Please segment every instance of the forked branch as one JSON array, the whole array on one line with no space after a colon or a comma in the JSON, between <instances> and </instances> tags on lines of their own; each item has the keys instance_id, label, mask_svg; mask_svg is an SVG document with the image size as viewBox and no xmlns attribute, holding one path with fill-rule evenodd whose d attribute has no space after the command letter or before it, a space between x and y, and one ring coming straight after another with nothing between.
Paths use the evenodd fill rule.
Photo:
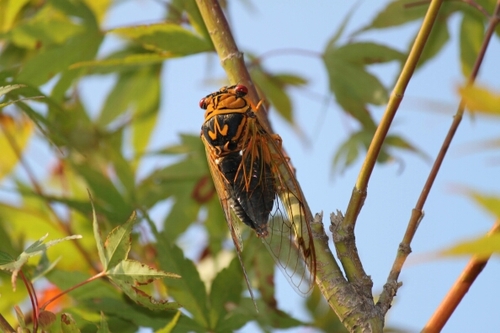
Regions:
<instances>
[{"instance_id":1,"label":"forked branch","mask_svg":"<svg viewBox=\"0 0 500 333\"><path fill-rule=\"evenodd\" d=\"M455 115L439 152L430 171L427 179L424 185L415 207L412 212L404 237L400 245L400 249L407 249L407 251L398 251L383 292L380 297L378 304L385 312L389 309L394 295L391 291L394 285L397 285L397 279L406 260L411 251L411 242L415 234L423 215L423 208L432 187L451 143L460 124L462 119L465 107L465 104L462 98L459 104ZM466 84L473 85L478 74L492 36L500 20L500 0L498 0L493 14L490 18L488 26L479 52L471 73Z\"/></svg>"}]
</instances>

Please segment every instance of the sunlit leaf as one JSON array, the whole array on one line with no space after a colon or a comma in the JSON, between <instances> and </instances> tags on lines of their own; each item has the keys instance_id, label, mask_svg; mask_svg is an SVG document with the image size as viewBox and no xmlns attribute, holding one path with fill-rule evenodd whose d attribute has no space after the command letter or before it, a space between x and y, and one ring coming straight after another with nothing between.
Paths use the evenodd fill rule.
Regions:
<instances>
[{"instance_id":1,"label":"sunlit leaf","mask_svg":"<svg viewBox=\"0 0 500 333\"><path fill-rule=\"evenodd\" d=\"M482 208L497 218L500 218L500 194L496 195L490 195L466 188L461 188L460 191L470 198L477 204Z\"/></svg>"},{"instance_id":2,"label":"sunlit leaf","mask_svg":"<svg viewBox=\"0 0 500 333\"><path fill-rule=\"evenodd\" d=\"M91 69L96 68L102 67L102 68L106 67L108 71L118 71L129 68L133 66L150 65L162 62L171 57L167 55L163 54L151 53L145 53L143 54L135 54L120 58L105 59L99 60L94 60L78 62L73 64L68 68L72 69L83 68L83 67Z\"/></svg>"},{"instance_id":3,"label":"sunlit leaf","mask_svg":"<svg viewBox=\"0 0 500 333\"><path fill-rule=\"evenodd\" d=\"M478 56L484 34L484 24L482 20L470 15L463 15L460 30L460 53L461 67L464 77L469 77L471 73L474 64Z\"/></svg>"},{"instance_id":4,"label":"sunlit leaf","mask_svg":"<svg viewBox=\"0 0 500 333\"><path fill-rule=\"evenodd\" d=\"M19 154L22 154L33 132L33 123L26 117L20 119L16 119L4 114L0 114L0 149L1 153L0 164L0 179L4 178L5 176L9 174L19 161Z\"/></svg>"},{"instance_id":5,"label":"sunlit leaf","mask_svg":"<svg viewBox=\"0 0 500 333\"><path fill-rule=\"evenodd\" d=\"M130 250L131 244L131 233L133 225L135 221L135 211L133 213L127 222L114 228L108 235L104 244L105 256L105 262L103 262L104 268L106 270L113 267L121 262L127 258Z\"/></svg>"},{"instance_id":6,"label":"sunlit leaf","mask_svg":"<svg viewBox=\"0 0 500 333\"><path fill-rule=\"evenodd\" d=\"M500 254L500 233L496 233L494 234L485 236L469 241L462 242L452 247L441 252L441 256L453 256L474 255L480 258L486 258L493 254Z\"/></svg>"},{"instance_id":7,"label":"sunlit leaf","mask_svg":"<svg viewBox=\"0 0 500 333\"><path fill-rule=\"evenodd\" d=\"M111 4L111 0L83 0L89 8L93 11L95 16L100 23L105 17L106 13L109 8Z\"/></svg>"},{"instance_id":8,"label":"sunlit leaf","mask_svg":"<svg viewBox=\"0 0 500 333\"><path fill-rule=\"evenodd\" d=\"M466 86L459 88L459 92L463 99L466 104L467 108L472 111L478 112L480 114L494 116L500 116L500 94L491 91L486 88L478 86Z\"/></svg>"},{"instance_id":9,"label":"sunlit leaf","mask_svg":"<svg viewBox=\"0 0 500 333\"><path fill-rule=\"evenodd\" d=\"M160 329L156 330L155 333L171 333L177 324L179 319L181 315L181 313L182 312L178 311L169 323Z\"/></svg>"},{"instance_id":10,"label":"sunlit leaf","mask_svg":"<svg viewBox=\"0 0 500 333\"><path fill-rule=\"evenodd\" d=\"M17 79L21 82L26 82L37 86L46 82L58 73L68 70L69 66L75 63L94 58L103 37L96 34L81 34L69 39L67 43L55 46L38 53L27 61L25 62ZM59 59L59 61L53 61L53 59Z\"/></svg>"},{"instance_id":11,"label":"sunlit leaf","mask_svg":"<svg viewBox=\"0 0 500 333\"><path fill-rule=\"evenodd\" d=\"M13 43L21 47L32 49L40 48L41 46L46 47L52 44L60 44L77 34L83 32L83 27L77 24L61 11L47 4L40 10L33 19L21 23L9 32L9 36Z\"/></svg>"},{"instance_id":12,"label":"sunlit leaf","mask_svg":"<svg viewBox=\"0 0 500 333\"><path fill-rule=\"evenodd\" d=\"M106 274L108 276L114 281L119 281L127 283L136 284L146 284L150 283L154 280L168 277L169 278L180 278L178 274L164 272L134 260L127 259L121 261L114 266L107 269Z\"/></svg>"},{"instance_id":13,"label":"sunlit leaf","mask_svg":"<svg viewBox=\"0 0 500 333\"><path fill-rule=\"evenodd\" d=\"M146 49L157 52L163 53L163 52L174 55L185 55L198 53L212 50L212 45L204 39L179 25L170 23L160 23L162 24L147 25L119 28L110 30L110 32L129 39L139 43Z\"/></svg>"},{"instance_id":14,"label":"sunlit leaf","mask_svg":"<svg viewBox=\"0 0 500 333\"><path fill-rule=\"evenodd\" d=\"M19 272L23 266L31 257L35 256L40 255L45 252L48 248L53 246L61 242L68 240L76 239L80 239L82 237L79 235L75 235L69 236L59 239L57 239L43 243L48 234L36 241L22 252L15 260L9 261L5 261L9 259L4 253L3 258L4 263L0 266L0 270L7 270L12 272L11 279L13 289L15 290L16 286L16 282L17 276Z\"/></svg>"},{"instance_id":15,"label":"sunlit leaf","mask_svg":"<svg viewBox=\"0 0 500 333\"><path fill-rule=\"evenodd\" d=\"M1 97L9 92L20 88L25 87L25 85L21 84L16 84L12 85L2 86L0 88L0 97Z\"/></svg>"},{"instance_id":16,"label":"sunlit leaf","mask_svg":"<svg viewBox=\"0 0 500 333\"><path fill-rule=\"evenodd\" d=\"M14 1L0 1L0 32L6 32L10 30L14 24L16 17L22 9L30 0L18 0Z\"/></svg>"}]
</instances>

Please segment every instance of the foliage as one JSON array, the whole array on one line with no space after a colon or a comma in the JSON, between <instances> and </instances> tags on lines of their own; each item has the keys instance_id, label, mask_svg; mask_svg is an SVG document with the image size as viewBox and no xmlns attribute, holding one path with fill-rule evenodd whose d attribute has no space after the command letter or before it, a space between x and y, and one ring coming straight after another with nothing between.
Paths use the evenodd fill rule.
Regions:
<instances>
[{"instance_id":1,"label":"foliage","mask_svg":"<svg viewBox=\"0 0 500 333\"><path fill-rule=\"evenodd\" d=\"M328 332L346 331L316 290L306 301L311 322L299 320L279 309L275 298L274 265L264 247L253 237L246 237L243 258L254 288L259 291L258 314L245 291L241 268L233 253L226 248L228 232L210 177L202 144L197 133L179 135L179 143L155 149L151 148L152 133L159 124L160 110L165 98L163 92L165 63L175 67L173 60L198 54L213 56L215 47L194 0L173 0L166 7L164 21L153 24L105 29L105 18L116 3L100 0L0 0L0 152L0 177L3 187L12 189L14 200L0 198L0 269L12 271L12 281L7 274L0 275L0 313L12 326L49 332L135 332L142 326L158 332L232 332L253 321L264 331L309 325ZM404 25L423 18L428 7L411 0L393 0L368 23L349 35L345 32L349 16L325 44L325 49L318 54L328 78L330 96L356 125L332 156L334 173L346 170L364 157L378 124L371 110L388 103L391 91L371 69L380 64L392 63L402 67L409 52L362 39L364 34ZM485 29L495 6L495 0L475 0L476 8L464 1L450 1L443 4L417 68L421 70L450 43L449 20L454 15L460 17L459 54L463 76L468 77L480 52ZM309 81L299 75L268 70L257 56L249 56L248 68L263 97L294 128L301 128L295 118L290 88L306 90ZM467 85L459 89L466 104L479 115L498 116L499 95L487 89ZM80 92L80 83L95 78L112 78L113 83L97 113L92 115ZM398 159L398 152L425 154L403 136L390 133L376 159L379 164ZM474 254L485 256L500 252L496 234L443 251L443 255ZM55 163L50 171L33 170L23 155L30 139L48 147ZM207 236L198 259L188 259L178 242L194 228L203 229ZM486 205L486 195L471 190L466 193L499 217L498 205ZM172 162L144 174L141 168L153 158ZM171 206L167 214L158 219L150 213L167 202ZM110 38L120 38L121 42L115 50L107 52L104 42ZM32 310L28 313L15 306L31 298ZM40 295L55 290L57 297L37 301L35 292ZM498 149L499 140L493 140L487 147ZM187 101L188 109L196 105L196 101ZM42 243L48 233L53 241ZM134 232L135 213L138 221ZM500 37L498 25L494 33ZM16 277L19 272L23 285Z\"/></svg>"}]
</instances>

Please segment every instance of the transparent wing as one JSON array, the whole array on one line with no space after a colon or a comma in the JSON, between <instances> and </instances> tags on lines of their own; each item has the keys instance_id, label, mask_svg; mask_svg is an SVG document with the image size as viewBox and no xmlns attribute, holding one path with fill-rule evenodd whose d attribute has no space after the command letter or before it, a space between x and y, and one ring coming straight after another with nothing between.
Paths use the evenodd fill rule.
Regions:
<instances>
[{"instance_id":1,"label":"transparent wing","mask_svg":"<svg viewBox=\"0 0 500 333\"><path fill-rule=\"evenodd\" d=\"M244 153L244 158L253 160L260 159L270 166L266 169L271 172L276 195L267 226L267 233L258 234L268 249L278 266L290 283L299 294L307 295L313 288L316 272L316 257L310 225L312 217L308 215L305 205L305 200L299 185L295 180L294 173L288 163L289 159L283 155L281 147L281 139L276 135L271 135L265 131L256 118L248 124L251 128L252 138L248 151ZM253 163L246 163L247 166Z\"/></svg>"}]
</instances>

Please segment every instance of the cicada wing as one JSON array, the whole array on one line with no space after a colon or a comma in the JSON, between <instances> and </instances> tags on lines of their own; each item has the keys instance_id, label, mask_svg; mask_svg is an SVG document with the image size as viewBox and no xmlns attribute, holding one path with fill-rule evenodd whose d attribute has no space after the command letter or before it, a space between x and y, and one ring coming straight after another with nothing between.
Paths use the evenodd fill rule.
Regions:
<instances>
[{"instance_id":1,"label":"cicada wing","mask_svg":"<svg viewBox=\"0 0 500 333\"><path fill-rule=\"evenodd\" d=\"M213 182L215 187L227 222L231 237L235 246L238 259L242 268L246 284L255 307L258 313L258 310L254 295L251 287L247 272L245 268L241 254L243 246L239 225L240 223L237 218L236 215L231 207L231 203L233 199L230 195L230 191L226 181L210 151L209 145L208 145L202 135L202 140L205 145L205 147L209 169L212 176Z\"/></svg>"},{"instance_id":2,"label":"cicada wing","mask_svg":"<svg viewBox=\"0 0 500 333\"><path fill-rule=\"evenodd\" d=\"M312 291L316 274L316 257L310 223L311 218L306 209L306 203L299 185L295 180L294 173L289 165L288 159L282 154L280 137L270 135L262 129L258 131L261 141L259 146L261 156L265 156L268 161L274 180L276 195L273 208L270 214L268 225L268 235L262 238L277 265L294 288L300 294L307 295Z\"/></svg>"}]
</instances>

